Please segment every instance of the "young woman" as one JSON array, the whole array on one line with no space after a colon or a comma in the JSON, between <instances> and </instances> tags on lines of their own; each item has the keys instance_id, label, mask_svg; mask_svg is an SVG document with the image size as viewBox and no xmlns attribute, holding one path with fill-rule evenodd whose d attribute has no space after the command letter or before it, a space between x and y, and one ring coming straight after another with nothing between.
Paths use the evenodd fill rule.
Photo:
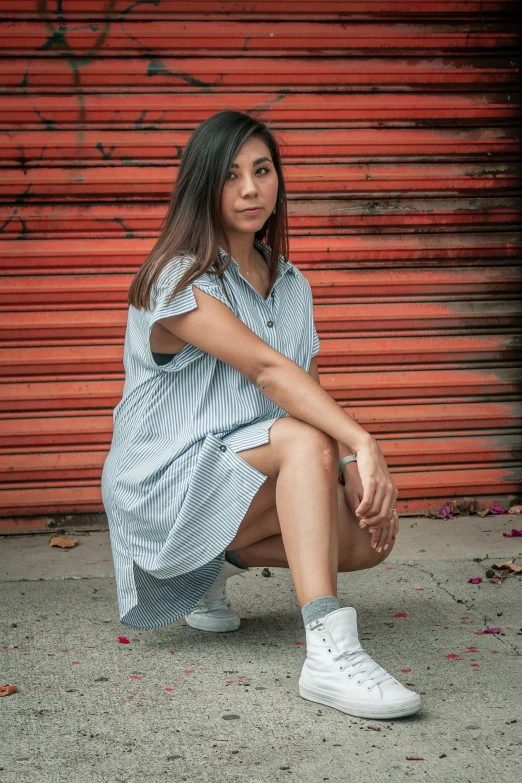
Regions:
<instances>
[{"instance_id":1,"label":"young woman","mask_svg":"<svg viewBox=\"0 0 522 783\"><path fill-rule=\"evenodd\" d=\"M114 411L114 435L102 476L103 501L108 516L121 623L136 629L154 629L184 617L190 626L206 631L237 630L240 621L226 596L226 579L253 566L290 567L306 630L307 654L298 683L302 697L367 718L393 718L413 714L421 708L420 696L404 687L364 651L358 638L356 609L338 605L337 572L370 568L387 558L398 531L397 491L377 441L320 387L317 364L319 341L314 324L311 288L305 276L288 260L286 196L278 144L265 125L238 111L221 111L200 124L192 134L182 156L179 173L159 239L131 284L124 352L125 382L122 399Z\"/></svg>"}]
</instances>

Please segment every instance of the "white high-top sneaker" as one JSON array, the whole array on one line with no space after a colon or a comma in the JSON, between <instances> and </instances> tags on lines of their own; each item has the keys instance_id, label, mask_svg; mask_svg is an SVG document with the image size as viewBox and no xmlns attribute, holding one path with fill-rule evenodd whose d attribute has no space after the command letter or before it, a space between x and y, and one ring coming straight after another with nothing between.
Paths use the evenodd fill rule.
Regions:
<instances>
[{"instance_id":1,"label":"white high-top sneaker","mask_svg":"<svg viewBox=\"0 0 522 783\"><path fill-rule=\"evenodd\" d=\"M369 656L363 649L358 638L356 609L352 607L342 607L305 626L306 630L307 657L304 663L299 682L299 692L303 698L335 708L351 715L373 719L391 719L415 714L421 707L421 698L419 694L406 688Z\"/></svg>"},{"instance_id":2,"label":"white high-top sneaker","mask_svg":"<svg viewBox=\"0 0 522 783\"><path fill-rule=\"evenodd\" d=\"M244 569L237 567L225 559L221 569L212 585L189 613L185 617L187 624L196 629L205 631L222 632L237 630L241 622L239 617L232 609L226 593L226 580L232 576L237 575L243 576L249 569Z\"/></svg>"}]
</instances>

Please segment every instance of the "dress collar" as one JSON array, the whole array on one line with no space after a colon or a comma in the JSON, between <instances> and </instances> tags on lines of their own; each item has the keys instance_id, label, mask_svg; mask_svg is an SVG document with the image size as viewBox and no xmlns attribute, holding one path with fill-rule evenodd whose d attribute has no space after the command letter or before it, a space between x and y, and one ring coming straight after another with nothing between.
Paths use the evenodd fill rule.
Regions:
<instances>
[{"instance_id":1,"label":"dress collar","mask_svg":"<svg viewBox=\"0 0 522 783\"><path fill-rule=\"evenodd\" d=\"M278 276L281 276L288 272L295 274L295 267L280 254L278 260ZM254 246L264 255L267 260L269 260L271 256L271 248L259 240L254 239ZM222 261L226 261L226 252L219 244L218 246L219 254ZM235 259L231 256L231 263L235 265L236 270L239 272L239 265Z\"/></svg>"}]
</instances>

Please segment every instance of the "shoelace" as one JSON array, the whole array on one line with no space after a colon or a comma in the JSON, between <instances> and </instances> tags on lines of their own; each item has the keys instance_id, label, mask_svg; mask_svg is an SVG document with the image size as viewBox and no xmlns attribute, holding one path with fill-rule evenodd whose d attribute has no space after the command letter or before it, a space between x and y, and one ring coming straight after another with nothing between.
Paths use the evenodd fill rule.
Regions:
<instances>
[{"instance_id":1,"label":"shoelace","mask_svg":"<svg viewBox=\"0 0 522 783\"><path fill-rule=\"evenodd\" d=\"M364 675L361 680L361 684L367 682L371 683L370 691L376 685L390 679L395 679L385 669L375 662L368 653L362 649L351 652L345 652L333 657L335 662L341 659L347 662L347 667L343 667L342 670L348 668L353 668L353 672L352 677L359 674Z\"/></svg>"},{"instance_id":2,"label":"shoelace","mask_svg":"<svg viewBox=\"0 0 522 783\"><path fill-rule=\"evenodd\" d=\"M350 668L354 669L352 677L358 674L367 675L361 679L361 684L371 682L370 691L375 685L390 679L395 679L385 669L375 662L373 658L362 648L353 652L344 652L332 658L336 662L341 659L347 661L347 666L342 669ZM322 631L324 628L324 624L321 619L307 625L309 629Z\"/></svg>"}]
</instances>

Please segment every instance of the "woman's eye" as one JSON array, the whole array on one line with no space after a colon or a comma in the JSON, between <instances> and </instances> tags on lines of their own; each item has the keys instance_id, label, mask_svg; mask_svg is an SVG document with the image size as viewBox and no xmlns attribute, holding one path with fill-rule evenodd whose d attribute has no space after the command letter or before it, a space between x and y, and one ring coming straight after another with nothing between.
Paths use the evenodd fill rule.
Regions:
<instances>
[{"instance_id":1,"label":"woman's eye","mask_svg":"<svg viewBox=\"0 0 522 783\"><path fill-rule=\"evenodd\" d=\"M264 166L257 169L256 173L260 173L258 172L263 171L269 172L270 170L268 167ZM227 180L229 176L230 175L234 175L234 172L230 171L227 175Z\"/></svg>"}]
</instances>

